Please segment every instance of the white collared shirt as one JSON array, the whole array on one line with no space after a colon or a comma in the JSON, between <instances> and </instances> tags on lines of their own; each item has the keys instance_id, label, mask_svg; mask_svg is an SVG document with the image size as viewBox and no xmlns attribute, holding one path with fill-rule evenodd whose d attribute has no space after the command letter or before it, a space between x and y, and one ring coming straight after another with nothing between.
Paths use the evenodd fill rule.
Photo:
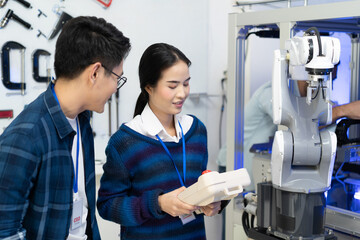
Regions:
<instances>
[{"instance_id":1,"label":"white collared shirt","mask_svg":"<svg viewBox=\"0 0 360 240\"><path fill-rule=\"evenodd\" d=\"M79 228L72 230L70 225L69 236L68 234L67 240L87 240L86 229L87 223L88 207L88 203L85 190L85 179L84 164L84 160L82 150L81 132L79 131L74 137L73 143L72 152L73 165L76 166L77 144L77 134L79 134L79 143L78 174L78 193L73 193L73 198L79 198L83 199L83 205L82 216L81 221L82 219L81 225ZM76 121L78 121L77 117L73 119L67 118L74 131L77 132L77 128ZM80 131L80 123L79 126Z\"/></svg>"},{"instance_id":2,"label":"white collared shirt","mask_svg":"<svg viewBox=\"0 0 360 240\"><path fill-rule=\"evenodd\" d=\"M148 103L141 114L136 116L129 122L124 125L129 127L135 131L145 136L155 139L157 139L156 136L157 135L165 142L178 142L181 138L181 130L179 124L180 121L184 136L188 132L193 122L193 118L188 115L175 115L175 122L176 136L172 136L168 134L163 126L159 120L150 108Z\"/></svg>"}]
</instances>

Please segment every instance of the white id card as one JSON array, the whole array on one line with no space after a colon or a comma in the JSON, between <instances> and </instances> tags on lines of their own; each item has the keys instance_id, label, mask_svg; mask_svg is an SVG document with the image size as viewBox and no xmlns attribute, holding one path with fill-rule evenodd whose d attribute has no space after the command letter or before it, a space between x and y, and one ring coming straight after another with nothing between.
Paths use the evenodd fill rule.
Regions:
<instances>
[{"instance_id":1,"label":"white id card","mask_svg":"<svg viewBox=\"0 0 360 240\"><path fill-rule=\"evenodd\" d=\"M71 230L74 230L81 226L82 220L83 203L83 199L79 198L81 199L78 199L74 200L73 205L72 215L71 222Z\"/></svg>"},{"instance_id":2,"label":"white id card","mask_svg":"<svg viewBox=\"0 0 360 240\"><path fill-rule=\"evenodd\" d=\"M181 220L183 225L184 225L196 219L194 213L190 213L192 214L187 214L181 215L179 216Z\"/></svg>"}]
</instances>

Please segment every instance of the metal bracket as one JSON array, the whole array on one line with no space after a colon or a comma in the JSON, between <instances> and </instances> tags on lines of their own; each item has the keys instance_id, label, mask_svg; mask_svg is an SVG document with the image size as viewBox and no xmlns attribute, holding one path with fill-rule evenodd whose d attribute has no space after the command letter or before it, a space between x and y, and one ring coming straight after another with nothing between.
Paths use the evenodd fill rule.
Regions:
<instances>
[{"instance_id":1,"label":"metal bracket","mask_svg":"<svg viewBox=\"0 0 360 240\"><path fill-rule=\"evenodd\" d=\"M48 73L47 71L47 76L39 76L39 60L40 56L45 56L47 57L51 55L48 51L41 49L37 49L33 54L32 58L33 60L33 78L38 82L49 82L50 77ZM48 69L47 70L48 72Z\"/></svg>"},{"instance_id":2,"label":"metal bracket","mask_svg":"<svg viewBox=\"0 0 360 240\"><path fill-rule=\"evenodd\" d=\"M25 51L25 47L22 45L16 42L12 41L8 41L3 45L1 54L2 62L2 81L4 85L7 89L14 90L21 90L21 94L24 95L25 93L26 85L24 79L24 73ZM22 82L18 83L11 82L10 73L10 50L20 50L21 52L21 81Z\"/></svg>"}]
</instances>

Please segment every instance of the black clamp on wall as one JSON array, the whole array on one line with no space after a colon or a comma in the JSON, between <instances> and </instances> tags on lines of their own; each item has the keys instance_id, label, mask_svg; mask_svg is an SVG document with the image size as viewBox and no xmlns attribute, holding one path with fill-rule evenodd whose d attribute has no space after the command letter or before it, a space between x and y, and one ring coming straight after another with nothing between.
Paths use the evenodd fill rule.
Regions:
<instances>
[{"instance_id":1,"label":"black clamp on wall","mask_svg":"<svg viewBox=\"0 0 360 240\"><path fill-rule=\"evenodd\" d=\"M33 61L33 78L38 82L49 82L50 76L39 76L39 60L40 56L44 56L47 57L51 55L48 51L42 49L39 49L35 50L32 57ZM48 72L48 69L47 70Z\"/></svg>"},{"instance_id":2,"label":"black clamp on wall","mask_svg":"<svg viewBox=\"0 0 360 240\"><path fill-rule=\"evenodd\" d=\"M22 51L21 58L22 63L21 64L22 68L21 71L24 71L24 57L25 47L22 45L16 42L12 41L8 41L3 45L1 54L2 62L2 72L3 76L2 77L2 81L4 85L7 89L16 90L22 90L23 93L26 89L26 85L23 78L22 80L21 78L21 83L17 83L11 82L10 71L10 51L13 50L20 50ZM24 72L21 73L22 78L24 77Z\"/></svg>"}]
</instances>

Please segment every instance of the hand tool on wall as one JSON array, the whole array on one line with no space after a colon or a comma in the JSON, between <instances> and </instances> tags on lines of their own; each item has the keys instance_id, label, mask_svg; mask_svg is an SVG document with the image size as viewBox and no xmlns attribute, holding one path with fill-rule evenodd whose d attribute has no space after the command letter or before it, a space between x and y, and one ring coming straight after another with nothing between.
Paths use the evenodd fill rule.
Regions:
<instances>
[{"instance_id":1,"label":"hand tool on wall","mask_svg":"<svg viewBox=\"0 0 360 240\"><path fill-rule=\"evenodd\" d=\"M8 0L0 0L0 8L3 8L6 4Z\"/></svg>"},{"instance_id":2,"label":"hand tool on wall","mask_svg":"<svg viewBox=\"0 0 360 240\"><path fill-rule=\"evenodd\" d=\"M2 64L2 81L4 85L7 89L14 90L21 90L21 94L24 95L25 93L26 88L25 79L25 47L22 45L16 42L12 41L8 41L3 45L1 54ZM10 71L10 51L12 50L20 50L21 52L21 81L22 82L18 83L11 82Z\"/></svg>"},{"instance_id":3,"label":"hand tool on wall","mask_svg":"<svg viewBox=\"0 0 360 240\"><path fill-rule=\"evenodd\" d=\"M51 55L48 51L42 49L38 49L36 50L35 50L32 57L33 61L33 78L38 82L45 82L45 83L50 81L48 70L48 64L46 64L47 74L47 76L40 76L39 73L39 59L42 55L43 56L47 58Z\"/></svg>"},{"instance_id":4,"label":"hand tool on wall","mask_svg":"<svg viewBox=\"0 0 360 240\"><path fill-rule=\"evenodd\" d=\"M37 37L43 36L44 37L47 39L47 36L39 30L38 31Z\"/></svg>"},{"instance_id":5,"label":"hand tool on wall","mask_svg":"<svg viewBox=\"0 0 360 240\"><path fill-rule=\"evenodd\" d=\"M56 35L60 32L62 28L65 24L65 23L71 19L72 19L72 16L71 16L67 13L66 12L57 10L56 13L60 16L55 26L52 31L51 36L50 34L49 40L50 40L56 37Z\"/></svg>"},{"instance_id":6,"label":"hand tool on wall","mask_svg":"<svg viewBox=\"0 0 360 240\"><path fill-rule=\"evenodd\" d=\"M98 2L106 8L107 8L111 5L112 1L113 0L97 0Z\"/></svg>"},{"instance_id":7,"label":"hand tool on wall","mask_svg":"<svg viewBox=\"0 0 360 240\"><path fill-rule=\"evenodd\" d=\"M28 2L24 0L14 0L21 4L25 7L28 8L32 8L31 4Z\"/></svg>"},{"instance_id":8,"label":"hand tool on wall","mask_svg":"<svg viewBox=\"0 0 360 240\"><path fill-rule=\"evenodd\" d=\"M32 30L31 24L30 24L23 20L15 14L13 10L9 9L5 16L0 22L0 29L4 28L8 23L10 19L12 19L16 21L28 29Z\"/></svg>"},{"instance_id":9,"label":"hand tool on wall","mask_svg":"<svg viewBox=\"0 0 360 240\"><path fill-rule=\"evenodd\" d=\"M14 0L16 1L23 5L24 7L28 8L32 8L31 4L28 2L24 0ZM0 8L4 7L8 1L9 0L0 0Z\"/></svg>"},{"instance_id":10,"label":"hand tool on wall","mask_svg":"<svg viewBox=\"0 0 360 240\"><path fill-rule=\"evenodd\" d=\"M40 17L42 16L47 17L47 16L42 10L38 9L38 13L39 12L37 16Z\"/></svg>"},{"instance_id":11,"label":"hand tool on wall","mask_svg":"<svg viewBox=\"0 0 360 240\"><path fill-rule=\"evenodd\" d=\"M0 119L8 119L13 118L13 110L0 110Z\"/></svg>"}]
</instances>

